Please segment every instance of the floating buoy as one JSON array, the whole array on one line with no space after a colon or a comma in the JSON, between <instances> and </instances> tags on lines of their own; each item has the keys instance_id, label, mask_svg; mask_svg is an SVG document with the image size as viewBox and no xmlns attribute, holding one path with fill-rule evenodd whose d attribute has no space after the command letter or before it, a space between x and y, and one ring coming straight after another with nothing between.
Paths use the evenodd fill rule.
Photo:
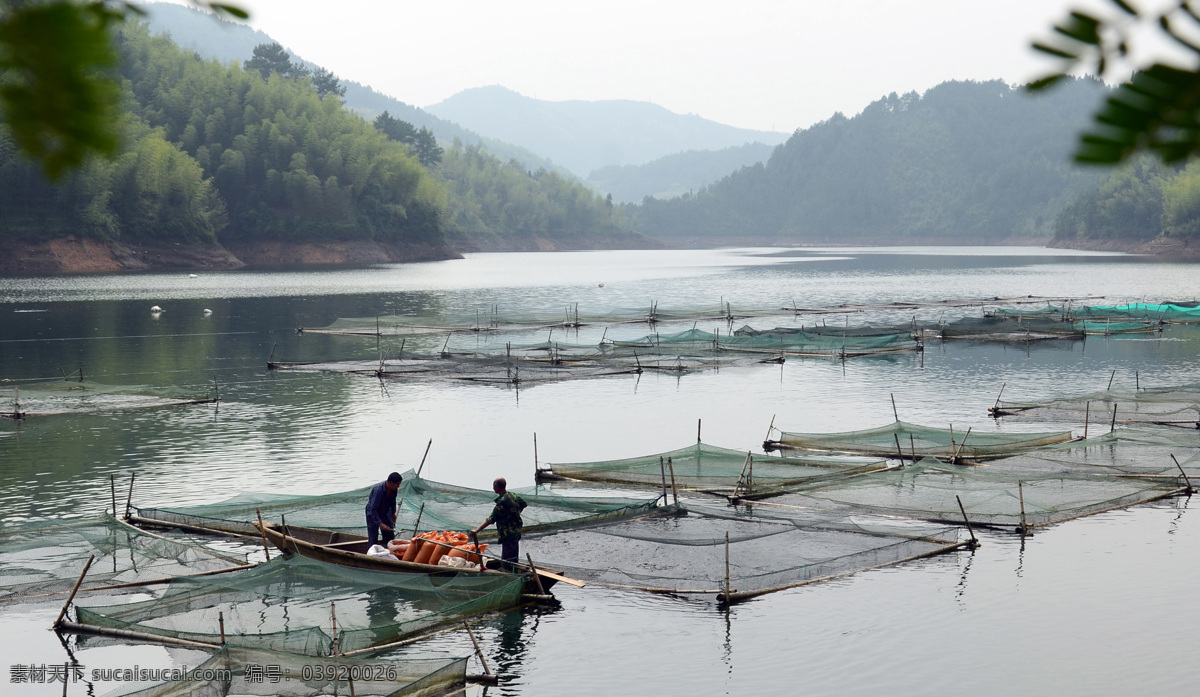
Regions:
<instances>
[{"instance_id":1,"label":"floating buoy","mask_svg":"<svg viewBox=\"0 0 1200 697\"><path fill-rule=\"evenodd\" d=\"M153 314L159 314L163 312L163 309L159 306L155 305L150 308L150 312Z\"/></svg>"},{"instance_id":2,"label":"floating buoy","mask_svg":"<svg viewBox=\"0 0 1200 697\"><path fill-rule=\"evenodd\" d=\"M203 310L203 315L207 317L211 315L212 314L212 310L206 308L206 309Z\"/></svg>"},{"instance_id":3,"label":"floating buoy","mask_svg":"<svg viewBox=\"0 0 1200 697\"><path fill-rule=\"evenodd\" d=\"M603 288L604 286L604 282L603 284L602 282L598 284L598 287Z\"/></svg>"},{"instance_id":4,"label":"floating buoy","mask_svg":"<svg viewBox=\"0 0 1200 697\"><path fill-rule=\"evenodd\" d=\"M198 278L197 274L190 274L189 273L188 278Z\"/></svg>"}]
</instances>

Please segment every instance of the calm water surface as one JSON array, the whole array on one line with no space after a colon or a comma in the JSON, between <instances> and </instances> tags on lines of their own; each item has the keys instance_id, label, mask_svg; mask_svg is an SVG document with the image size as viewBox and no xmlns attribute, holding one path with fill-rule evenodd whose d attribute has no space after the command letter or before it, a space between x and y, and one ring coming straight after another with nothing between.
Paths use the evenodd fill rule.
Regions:
<instances>
[{"instance_id":1,"label":"calm water surface","mask_svg":"<svg viewBox=\"0 0 1200 697\"><path fill-rule=\"evenodd\" d=\"M0 278L0 380L43 378L81 369L94 381L208 388L217 380L221 407L51 417L0 423L0 527L35 517L96 515L108 505L110 473L122 480L137 472L136 504L210 503L244 491L326 493L366 485L399 467L415 465L432 437L425 476L483 489L498 474L519 486L532 485L534 432L541 461L599 460L673 449L691 443L700 418L706 443L756 449L772 420L789 431L840 431L881 425L892 421L891 394L903 420L958 428L1039 430L1037 424L994 424L985 414L1002 384L1012 400L1103 389L1107 382L1147 386L1196 382L1198 333L1171 327L1158 339L1098 339L1023 349L991 344L931 344L919 354L846 361L800 360L672 377L648 375L538 385L522 390L435 382L388 383L348 375L266 372L268 355L288 360L371 359L379 349L374 338L297 335L295 327L323 327L337 318L439 313L465 316L496 303L502 311L558 313L577 302L581 312L647 306L762 308L1014 296L1103 296L1111 302L1200 299L1200 267L1124 256L1030 249L743 250L472 255L466 260L331 271ZM563 607L555 612L512 614L484 625L485 648L506 681L489 694L877 695L1146 694L1187 692L1200 675L1193 658L1199 613L1191 608L1200 548L1200 526L1186 498L1063 524L1026 539L989 533L979 549L776 594L721 612L709 602L650 597L597 588L555 588ZM10 663L62 663L66 653L48 627L57 607L0 608L0 651ZM76 652L87 667L195 661L195 655L153 647L109 646ZM767 324L909 322L910 311L827 317L773 318ZM469 654L466 638L447 635L421 650ZM587 327L562 339L595 344L605 328ZM59 690L9 685L3 694L60 694ZM945 319L981 313L979 307L947 311ZM925 310L917 319L936 322L943 310ZM454 337L462 346L496 339ZM646 327L610 328L637 337ZM98 696L117 686L97 683Z\"/></svg>"}]
</instances>

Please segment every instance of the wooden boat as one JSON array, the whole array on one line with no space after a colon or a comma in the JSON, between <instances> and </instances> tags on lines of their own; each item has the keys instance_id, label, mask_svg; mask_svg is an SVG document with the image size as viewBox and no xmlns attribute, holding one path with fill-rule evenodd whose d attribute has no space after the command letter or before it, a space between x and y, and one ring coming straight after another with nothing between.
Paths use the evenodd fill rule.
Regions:
<instances>
[{"instance_id":1,"label":"wooden boat","mask_svg":"<svg viewBox=\"0 0 1200 697\"><path fill-rule=\"evenodd\" d=\"M345 532L270 523L266 523L260 529L267 540L285 554L298 554L307 558L348 567L405 573L417 573L441 575L468 574L509 574L504 571L488 569L474 571L443 566L404 561L392 556L373 556L366 554L368 543L366 536ZM545 595L558 580L567 580L555 572L538 568L536 578L532 572L519 573L526 579L525 594L538 596Z\"/></svg>"}]
</instances>

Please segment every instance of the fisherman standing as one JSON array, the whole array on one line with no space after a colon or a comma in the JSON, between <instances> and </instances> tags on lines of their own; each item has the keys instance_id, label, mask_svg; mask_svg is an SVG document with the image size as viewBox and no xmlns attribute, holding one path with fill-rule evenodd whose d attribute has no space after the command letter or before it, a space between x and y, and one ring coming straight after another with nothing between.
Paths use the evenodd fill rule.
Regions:
<instances>
[{"instance_id":1,"label":"fisherman standing","mask_svg":"<svg viewBox=\"0 0 1200 697\"><path fill-rule=\"evenodd\" d=\"M403 477L397 472L391 472L385 481L375 485L371 490L365 510L368 536L368 548L377 544L381 539L384 544L394 539L395 534L394 528L396 523L397 493Z\"/></svg>"},{"instance_id":2,"label":"fisherman standing","mask_svg":"<svg viewBox=\"0 0 1200 697\"><path fill-rule=\"evenodd\" d=\"M476 535L489 525L495 522L498 533L498 540L502 547L502 558L503 566L506 571L513 572L519 556L519 545L523 524L520 514L527 506L526 502L516 494L507 491L505 478L496 478L493 484L493 489L496 494L494 509L485 521L472 532Z\"/></svg>"}]
</instances>

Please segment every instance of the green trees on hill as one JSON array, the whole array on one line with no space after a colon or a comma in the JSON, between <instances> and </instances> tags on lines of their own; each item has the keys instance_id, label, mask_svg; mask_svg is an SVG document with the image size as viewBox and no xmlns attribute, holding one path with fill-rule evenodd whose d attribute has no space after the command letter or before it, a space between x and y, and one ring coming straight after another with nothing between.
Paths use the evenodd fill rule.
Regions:
<instances>
[{"instance_id":1,"label":"green trees on hill","mask_svg":"<svg viewBox=\"0 0 1200 697\"><path fill-rule=\"evenodd\" d=\"M385 134L389 140L396 141L409 146L424 166L432 167L440 163L444 150L438 145L435 137L431 131L424 127L418 130L410 123L392 118L388 112L384 111L374 121L375 128Z\"/></svg>"},{"instance_id":2,"label":"green trees on hill","mask_svg":"<svg viewBox=\"0 0 1200 697\"><path fill-rule=\"evenodd\" d=\"M1153 155L1140 154L1109 173L1096 188L1085 194L1062 211L1056 221L1056 240L1061 242L1082 241L1120 241L1143 242L1162 236L1189 239L1200 238L1200 162L1193 161L1185 167L1166 165Z\"/></svg>"},{"instance_id":3,"label":"green trees on hill","mask_svg":"<svg viewBox=\"0 0 1200 697\"><path fill-rule=\"evenodd\" d=\"M780 241L838 242L943 241L954 243L975 243L1052 236L1054 216L1074 195L1095 182L1101 175L1073 167L1067 158L1073 135L1080 129L1104 88L1094 81L1078 80L1047 95L1032 97L1000 81L943 83L923 94L892 94L875 102L851 119L840 114L793 135L765 164L745 168L694 194L666 201L648 199L636 210L638 230L650 235L702 241L743 237L769 238Z\"/></svg>"}]
</instances>

